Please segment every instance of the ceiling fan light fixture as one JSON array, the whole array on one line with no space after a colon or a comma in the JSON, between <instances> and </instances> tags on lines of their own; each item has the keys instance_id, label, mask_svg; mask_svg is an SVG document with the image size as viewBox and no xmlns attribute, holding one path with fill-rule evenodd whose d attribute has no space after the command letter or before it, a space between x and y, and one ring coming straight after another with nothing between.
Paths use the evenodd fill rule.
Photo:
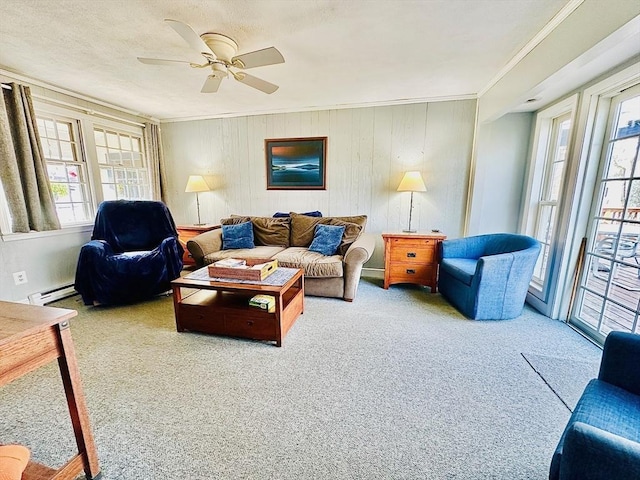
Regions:
<instances>
[{"instance_id":1,"label":"ceiling fan light fixture","mask_svg":"<svg viewBox=\"0 0 640 480\"><path fill-rule=\"evenodd\" d=\"M211 76L213 76L217 78L227 78L228 76L228 72L227 68L224 64L218 63L215 63L211 64L212 73L213 72Z\"/></svg>"}]
</instances>

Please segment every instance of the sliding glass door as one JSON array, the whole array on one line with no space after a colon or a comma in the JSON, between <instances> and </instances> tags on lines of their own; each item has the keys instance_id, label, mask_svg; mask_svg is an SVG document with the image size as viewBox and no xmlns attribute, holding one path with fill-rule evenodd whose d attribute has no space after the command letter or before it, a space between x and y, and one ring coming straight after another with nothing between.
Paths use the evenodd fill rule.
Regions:
<instances>
[{"instance_id":1,"label":"sliding glass door","mask_svg":"<svg viewBox=\"0 0 640 480\"><path fill-rule=\"evenodd\" d=\"M594 200L581 275L572 321L598 339L603 339L612 329L640 333L639 317L640 299L640 162L638 158L640 145L640 86L636 86L620 94L612 99L609 116L607 140L604 144L600 168L599 183Z\"/></svg>"}]
</instances>

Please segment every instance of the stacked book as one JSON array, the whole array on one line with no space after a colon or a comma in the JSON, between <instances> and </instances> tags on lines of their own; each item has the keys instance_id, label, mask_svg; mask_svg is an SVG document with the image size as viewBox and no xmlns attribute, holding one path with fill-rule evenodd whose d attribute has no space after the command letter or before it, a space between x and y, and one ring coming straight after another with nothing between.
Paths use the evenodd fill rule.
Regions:
<instances>
[{"instance_id":1,"label":"stacked book","mask_svg":"<svg viewBox=\"0 0 640 480\"><path fill-rule=\"evenodd\" d=\"M249 301L249 305L253 307L259 308L267 311L270 313L275 313L275 297L270 295L259 294L252 297Z\"/></svg>"}]
</instances>

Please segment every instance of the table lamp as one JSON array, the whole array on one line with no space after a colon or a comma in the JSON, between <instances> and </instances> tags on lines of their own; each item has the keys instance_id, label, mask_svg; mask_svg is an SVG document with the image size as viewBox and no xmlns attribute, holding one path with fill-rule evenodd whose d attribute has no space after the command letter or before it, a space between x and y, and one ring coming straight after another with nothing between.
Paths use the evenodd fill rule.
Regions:
<instances>
[{"instance_id":1,"label":"table lamp","mask_svg":"<svg viewBox=\"0 0 640 480\"><path fill-rule=\"evenodd\" d=\"M397 190L398 192L407 191L411 192L410 208L409 213L409 222L408 229L402 231L404 232L409 233L415 233L416 231L411 229L411 224L413 204L413 196L414 192L419 192L426 191L426 187L419 171L407 171L404 175Z\"/></svg>"},{"instance_id":2,"label":"table lamp","mask_svg":"<svg viewBox=\"0 0 640 480\"><path fill-rule=\"evenodd\" d=\"M199 192L207 191L211 190L202 176L198 175L190 175L185 190L186 193L194 192L196 193L197 207L197 215L198 221L195 225L199 226L204 225L200 220L199 198L198 195Z\"/></svg>"}]
</instances>

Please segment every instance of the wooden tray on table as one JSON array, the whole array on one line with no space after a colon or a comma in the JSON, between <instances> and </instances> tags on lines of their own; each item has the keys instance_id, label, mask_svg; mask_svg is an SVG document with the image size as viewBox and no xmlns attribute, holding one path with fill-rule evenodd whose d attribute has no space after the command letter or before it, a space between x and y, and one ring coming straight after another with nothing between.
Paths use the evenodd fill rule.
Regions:
<instances>
[{"instance_id":1,"label":"wooden tray on table","mask_svg":"<svg viewBox=\"0 0 640 480\"><path fill-rule=\"evenodd\" d=\"M278 266L277 260L251 258L253 259L245 259L245 265L236 267L221 266L216 262L208 266L209 276L216 278L222 278L246 280L262 281L274 272Z\"/></svg>"}]
</instances>

